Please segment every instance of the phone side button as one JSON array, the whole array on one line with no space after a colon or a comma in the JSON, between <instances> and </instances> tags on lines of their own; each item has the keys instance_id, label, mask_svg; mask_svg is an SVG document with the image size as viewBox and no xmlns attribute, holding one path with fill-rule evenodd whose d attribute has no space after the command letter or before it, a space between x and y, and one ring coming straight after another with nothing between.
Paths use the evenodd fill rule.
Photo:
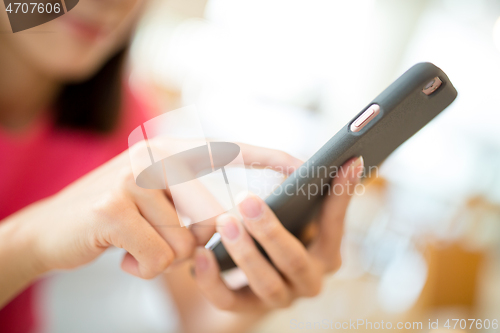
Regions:
<instances>
[{"instance_id":1,"label":"phone side button","mask_svg":"<svg viewBox=\"0 0 500 333\"><path fill-rule=\"evenodd\" d=\"M380 113L380 106L377 104L373 104L359 116L356 120L351 123L350 130L353 132L358 132L363 128L373 119Z\"/></svg>"}]
</instances>

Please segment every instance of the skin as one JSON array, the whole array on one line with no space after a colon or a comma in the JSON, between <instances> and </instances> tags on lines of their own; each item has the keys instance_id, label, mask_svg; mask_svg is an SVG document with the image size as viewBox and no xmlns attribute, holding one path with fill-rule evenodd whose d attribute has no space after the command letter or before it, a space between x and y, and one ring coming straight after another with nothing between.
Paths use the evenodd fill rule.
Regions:
<instances>
[{"instance_id":1,"label":"skin","mask_svg":"<svg viewBox=\"0 0 500 333\"><path fill-rule=\"evenodd\" d=\"M190 279L188 265L171 273L168 282L172 294L180 310L181 319L186 332L246 332L260 318L272 310L290 306L299 297L315 297L321 290L322 281L325 275L336 271L341 265L340 248L343 234L345 213L350 201L354 186L358 183L363 167L363 158L354 158L344 165L339 177L335 178L333 184L343 189L340 195L327 194L315 226L317 231L307 247L287 231L266 204L258 197L251 195L238 205L243 221L229 214L223 214L217 220L217 229L221 234L226 249L238 266L245 274L249 281L249 286L239 290L230 290L221 279L219 268L212 252L200 247L196 249L194 263L194 276ZM276 268L271 265L257 249L250 236L259 242L267 252ZM188 314L196 313L196 321Z\"/></svg>"},{"instance_id":2,"label":"skin","mask_svg":"<svg viewBox=\"0 0 500 333\"><path fill-rule=\"evenodd\" d=\"M187 332L237 332L246 330L271 309L287 307L297 298L314 296L320 293L323 276L336 270L340 265L340 248L345 214L352 191L346 190L357 182L363 160L354 158L345 165L351 171L333 180L345 188L342 194L327 196L317 223L318 232L307 247L286 231L262 200L250 195L239 206L243 221L228 214L220 216L216 223L196 224L189 229L180 227L168 190L145 190L135 185L127 151L78 180L55 195L28 206L0 222L0 309L37 278L54 269L72 269L91 262L112 245L127 250L122 263L122 270L139 277L147 279L162 275L178 308L183 329ZM0 33L0 126L14 135L24 135L54 102L63 85L88 78L115 52L126 43L144 5L142 0L88 0L80 2L69 14L23 33ZM202 247L216 229L221 233L224 246L249 279L248 287L235 291L228 289L221 279L213 254ZM300 166L300 161L282 152L240 144L245 162L283 170ZM276 267L271 266L257 250L250 237L255 238L266 250ZM0 9L0 31L10 31L6 12ZM189 274L193 266L195 275ZM170 228L158 228L160 224Z\"/></svg>"},{"instance_id":3,"label":"skin","mask_svg":"<svg viewBox=\"0 0 500 333\"><path fill-rule=\"evenodd\" d=\"M15 131L20 131L34 121L53 102L64 83L79 81L89 77L115 52L128 41L132 30L146 2L135 0L87 0L81 2L72 10L59 18L23 32L0 34L0 67L2 74L0 80L0 123L5 127ZM6 10L0 10L0 31L5 32L11 31Z\"/></svg>"},{"instance_id":4,"label":"skin","mask_svg":"<svg viewBox=\"0 0 500 333\"><path fill-rule=\"evenodd\" d=\"M140 278L149 279L155 277L164 271L175 261L179 262L191 257L196 245L205 244L215 231L213 223L202 227L189 229L181 228L168 191L143 189L136 185L130 166L130 154L134 155L140 147L134 146L67 187L55 195L30 205L5 219L0 225L0 267L7 268L0 278L0 301L0 305L4 304L33 279L49 271L57 269L72 269L90 262L100 255L110 246L123 248L128 251L121 264L123 270ZM284 153L266 149L240 144L246 163L256 163L274 168L282 168L291 164L295 159ZM152 145L158 144L152 141Z\"/></svg>"}]
</instances>

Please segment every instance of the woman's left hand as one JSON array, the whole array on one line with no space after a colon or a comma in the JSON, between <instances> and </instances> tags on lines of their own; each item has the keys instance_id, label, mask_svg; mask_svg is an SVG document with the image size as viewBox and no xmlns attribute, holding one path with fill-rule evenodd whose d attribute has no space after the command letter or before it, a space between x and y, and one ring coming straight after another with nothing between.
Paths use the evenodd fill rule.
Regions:
<instances>
[{"instance_id":1,"label":"woman's left hand","mask_svg":"<svg viewBox=\"0 0 500 333\"><path fill-rule=\"evenodd\" d=\"M198 248L195 257L195 279L204 296L216 307L223 310L245 312L264 311L268 309L288 307L296 298L317 296L321 289L323 277L326 273L337 271L341 264L340 248L343 232L344 218L354 187L358 182L363 166L363 158L354 158L345 164L335 179L332 187L338 195L330 194L325 198L319 218L318 231L311 243L306 247L283 226L263 200L253 195L248 196L239 206L243 221L230 214L222 214L217 220L217 230L221 235L223 244L237 265L248 277L248 286L240 290L230 290L221 279L218 265L212 252L203 248ZM274 264L274 266L258 251L252 237L262 246Z\"/></svg>"}]
</instances>

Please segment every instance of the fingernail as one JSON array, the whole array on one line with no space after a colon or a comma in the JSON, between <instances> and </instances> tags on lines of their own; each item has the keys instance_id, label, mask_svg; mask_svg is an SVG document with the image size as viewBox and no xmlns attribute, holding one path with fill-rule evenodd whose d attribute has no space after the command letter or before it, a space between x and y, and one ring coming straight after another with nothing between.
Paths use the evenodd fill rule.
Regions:
<instances>
[{"instance_id":1,"label":"fingernail","mask_svg":"<svg viewBox=\"0 0 500 333\"><path fill-rule=\"evenodd\" d=\"M239 209L242 215L247 218L250 219L256 219L260 218L263 213L263 207L261 202L256 196L249 194L239 205Z\"/></svg>"},{"instance_id":2,"label":"fingernail","mask_svg":"<svg viewBox=\"0 0 500 333\"><path fill-rule=\"evenodd\" d=\"M200 273L201 272L205 271L208 267L209 263L207 258L203 251L204 250L199 249L201 250L197 250L195 257L195 261L196 271L197 269Z\"/></svg>"},{"instance_id":3,"label":"fingernail","mask_svg":"<svg viewBox=\"0 0 500 333\"><path fill-rule=\"evenodd\" d=\"M217 229L222 235L224 237L229 240L236 240L239 236L240 232L237 224L235 219L232 215L228 214L223 214L219 216L218 216L216 220L217 224Z\"/></svg>"},{"instance_id":4,"label":"fingernail","mask_svg":"<svg viewBox=\"0 0 500 333\"><path fill-rule=\"evenodd\" d=\"M350 181L355 184L358 183L363 172L364 164L364 160L362 156L359 156L358 158L353 161L350 167L349 178Z\"/></svg>"}]
</instances>

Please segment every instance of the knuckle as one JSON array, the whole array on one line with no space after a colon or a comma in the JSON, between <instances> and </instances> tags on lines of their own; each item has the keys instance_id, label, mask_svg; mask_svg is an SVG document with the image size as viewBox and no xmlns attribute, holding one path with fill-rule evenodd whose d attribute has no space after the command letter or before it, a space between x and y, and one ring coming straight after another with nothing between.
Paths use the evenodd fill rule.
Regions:
<instances>
[{"instance_id":1,"label":"knuckle","mask_svg":"<svg viewBox=\"0 0 500 333\"><path fill-rule=\"evenodd\" d=\"M283 291L279 298L272 299L268 299L266 303L272 308L279 309L283 309L287 308L291 306L293 302L291 295L287 294L286 291Z\"/></svg>"},{"instance_id":2,"label":"knuckle","mask_svg":"<svg viewBox=\"0 0 500 333\"><path fill-rule=\"evenodd\" d=\"M148 269L150 270L147 270L140 275L142 275L141 277L146 280L150 280L156 277L159 273L154 270Z\"/></svg>"},{"instance_id":3,"label":"knuckle","mask_svg":"<svg viewBox=\"0 0 500 333\"><path fill-rule=\"evenodd\" d=\"M316 274L318 275L315 275L311 282L307 284L307 288L302 293L304 297L314 297L318 296L323 288L323 276L320 274Z\"/></svg>"},{"instance_id":4,"label":"knuckle","mask_svg":"<svg viewBox=\"0 0 500 333\"><path fill-rule=\"evenodd\" d=\"M290 307L293 303L293 302L292 298L289 297L285 299L279 306L279 308L284 308L282 309Z\"/></svg>"},{"instance_id":5,"label":"knuckle","mask_svg":"<svg viewBox=\"0 0 500 333\"><path fill-rule=\"evenodd\" d=\"M126 208L128 208L126 196L120 191L107 191L99 196L99 198L93 202L91 206L91 210L97 217L101 218L105 218L110 221L117 221L116 216L121 216Z\"/></svg>"},{"instance_id":6,"label":"knuckle","mask_svg":"<svg viewBox=\"0 0 500 333\"><path fill-rule=\"evenodd\" d=\"M150 264L146 265L142 265L142 266L139 271L140 273L140 277L143 279L149 280L155 278L160 272L156 267L154 264Z\"/></svg>"},{"instance_id":7,"label":"knuckle","mask_svg":"<svg viewBox=\"0 0 500 333\"><path fill-rule=\"evenodd\" d=\"M191 257L196 247L196 240L194 236L190 232L186 230L186 233L183 234L176 243L173 249L175 253L177 259L185 259Z\"/></svg>"},{"instance_id":8,"label":"knuckle","mask_svg":"<svg viewBox=\"0 0 500 333\"><path fill-rule=\"evenodd\" d=\"M134 183L135 181L134 175L133 174L128 166L124 166L119 169L116 174L118 178L119 179L123 182L130 182Z\"/></svg>"},{"instance_id":9,"label":"knuckle","mask_svg":"<svg viewBox=\"0 0 500 333\"><path fill-rule=\"evenodd\" d=\"M126 170L127 171L122 171L118 172L117 176L118 182L118 186L121 190L126 191L130 193L136 194L144 192L146 193L149 192L155 192L153 191L148 191L142 188L136 184L134 176L130 171Z\"/></svg>"},{"instance_id":10,"label":"knuckle","mask_svg":"<svg viewBox=\"0 0 500 333\"><path fill-rule=\"evenodd\" d=\"M238 251L234 251L238 253L239 260L238 261L243 264L247 264L253 261L254 256L254 252L253 252L251 247L249 246L242 246Z\"/></svg>"},{"instance_id":11,"label":"knuckle","mask_svg":"<svg viewBox=\"0 0 500 333\"><path fill-rule=\"evenodd\" d=\"M287 264L292 275L303 275L309 271L309 264L307 260L307 259L302 256L296 255L290 257L288 262Z\"/></svg>"},{"instance_id":12,"label":"knuckle","mask_svg":"<svg viewBox=\"0 0 500 333\"><path fill-rule=\"evenodd\" d=\"M169 256L162 255L155 259L151 266L141 270L141 277L144 279L149 280L154 278L164 271L170 264L173 260L173 257Z\"/></svg>"},{"instance_id":13,"label":"knuckle","mask_svg":"<svg viewBox=\"0 0 500 333\"><path fill-rule=\"evenodd\" d=\"M216 308L223 311L229 311L233 308L229 305L229 303L224 302L220 302L215 304Z\"/></svg>"},{"instance_id":14,"label":"knuckle","mask_svg":"<svg viewBox=\"0 0 500 333\"><path fill-rule=\"evenodd\" d=\"M113 173L115 187L119 188L120 189L128 189L128 184L133 183L131 184L135 184L135 179L133 174L128 166L124 166L114 170L114 175Z\"/></svg>"},{"instance_id":15,"label":"knuckle","mask_svg":"<svg viewBox=\"0 0 500 333\"><path fill-rule=\"evenodd\" d=\"M222 299L215 303L215 305L219 310L228 311L234 310L235 304L236 304L235 299L234 297L228 297L223 299Z\"/></svg>"},{"instance_id":16,"label":"knuckle","mask_svg":"<svg viewBox=\"0 0 500 333\"><path fill-rule=\"evenodd\" d=\"M134 190L141 189L140 187L136 185L134 175L131 173L127 171L128 172L122 172L124 173L120 176L120 180L123 185L129 190Z\"/></svg>"},{"instance_id":17,"label":"knuckle","mask_svg":"<svg viewBox=\"0 0 500 333\"><path fill-rule=\"evenodd\" d=\"M342 260L340 257L333 263L332 270L332 271L336 272L337 271L341 268L342 264Z\"/></svg>"},{"instance_id":18,"label":"knuckle","mask_svg":"<svg viewBox=\"0 0 500 333\"><path fill-rule=\"evenodd\" d=\"M216 307L220 310L225 311L229 311L233 310L234 312L234 307L236 303L234 298L232 297L223 300L217 303L216 302Z\"/></svg>"},{"instance_id":19,"label":"knuckle","mask_svg":"<svg viewBox=\"0 0 500 333\"><path fill-rule=\"evenodd\" d=\"M270 241L278 240L281 229L280 231L279 225L271 219L264 216L261 220L252 222L250 227L251 231L256 237L266 239Z\"/></svg>"},{"instance_id":20,"label":"knuckle","mask_svg":"<svg viewBox=\"0 0 500 333\"><path fill-rule=\"evenodd\" d=\"M149 189L142 188L135 184L135 182L128 182L124 184L124 186L125 190L132 195L133 198L147 202L151 201L155 202L161 199L161 193L159 190Z\"/></svg>"},{"instance_id":21,"label":"knuckle","mask_svg":"<svg viewBox=\"0 0 500 333\"><path fill-rule=\"evenodd\" d=\"M275 305L278 306L286 302L286 300L284 296L284 291L281 285L282 284L277 283L273 281L269 281L261 286L261 292L264 297L270 302Z\"/></svg>"},{"instance_id":22,"label":"knuckle","mask_svg":"<svg viewBox=\"0 0 500 333\"><path fill-rule=\"evenodd\" d=\"M339 270L342 265L342 259L340 255L339 255L334 258L335 259L329 260L328 264L326 268L326 272L329 273L333 273Z\"/></svg>"},{"instance_id":23,"label":"knuckle","mask_svg":"<svg viewBox=\"0 0 500 333\"><path fill-rule=\"evenodd\" d=\"M304 296L307 297L315 297L319 295L322 289L322 284L323 282L321 278L320 278L315 281L314 282L309 284L307 289L305 291Z\"/></svg>"},{"instance_id":24,"label":"knuckle","mask_svg":"<svg viewBox=\"0 0 500 333\"><path fill-rule=\"evenodd\" d=\"M174 258L174 257L171 251L163 251L158 255L156 256L154 265L153 270L157 272L155 272L155 276L159 273L163 271L173 262Z\"/></svg>"}]
</instances>

